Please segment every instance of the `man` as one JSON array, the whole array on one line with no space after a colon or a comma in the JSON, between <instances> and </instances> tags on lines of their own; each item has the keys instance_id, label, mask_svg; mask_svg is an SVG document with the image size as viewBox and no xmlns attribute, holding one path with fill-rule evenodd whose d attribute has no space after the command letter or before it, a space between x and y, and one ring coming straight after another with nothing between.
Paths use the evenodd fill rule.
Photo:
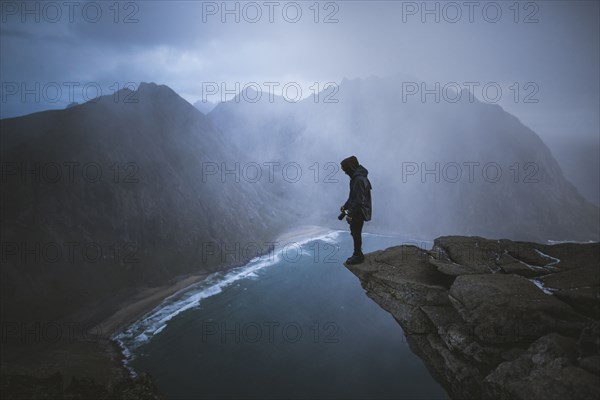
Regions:
<instances>
[{"instance_id":1,"label":"man","mask_svg":"<svg viewBox=\"0 0 600 400\"><path fill-rule=\"evenodd\" d=\"M350 230L354 244L354 252L352 256L346 260L346 264L358 264L364 262L364 256L362 252L362 230L364 222L371 220L371 193L372 185L367 177L368 171L362 166L354 155L345 159L341 163L341 168L350 178L350 191L348 199L345 204L341 207L341 211L346 213L346 219L350 226Z\"/></svg>"}]
</instances>

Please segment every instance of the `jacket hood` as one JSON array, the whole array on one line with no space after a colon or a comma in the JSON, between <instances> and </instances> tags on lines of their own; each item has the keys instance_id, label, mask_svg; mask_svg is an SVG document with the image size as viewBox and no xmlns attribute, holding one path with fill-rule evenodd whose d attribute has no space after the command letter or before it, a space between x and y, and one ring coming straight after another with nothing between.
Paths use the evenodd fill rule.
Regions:
<instances>
[{"instance_id":1,"label":"jacket hood","mask_svg":"<svg viewBox=\"0 0 600 400\"><path fill-rule=\"evenodd\" d=\"M353 179L355 176L359 176L359 175L367 177L368 173L368 170L364 167L361 165L359 165L352 175Z\"/></svg>"},{"instance_id":2,"label":"jacket hood","mask_svg":"<svg viewBox=\"0 0 600 400\"><path fill-rule=\"evenodd\" d=\"M359 165L358 159L355 156L351 156L341 161L341 169L347 174L351 176Z\"/></svg>"}]
</instances>

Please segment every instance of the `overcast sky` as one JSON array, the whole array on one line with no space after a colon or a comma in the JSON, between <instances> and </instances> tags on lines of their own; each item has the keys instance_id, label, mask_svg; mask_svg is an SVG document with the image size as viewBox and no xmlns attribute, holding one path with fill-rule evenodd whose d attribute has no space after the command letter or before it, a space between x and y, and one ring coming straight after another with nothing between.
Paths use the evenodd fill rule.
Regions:
<instances>
[{"instance_id":1,"label":"overcast sky","mask_svg":"<svg viewBox=\"0 0 600 400\"><path fill-rule=\"evenodd\" d=\"M495 101L494 89L500 86L502 93L498 103L543 136L566 135L591 138L599 135L600 81L599 5L597 1L575 1L499 2L426 2L410 2L378 1L296 2L228 2L225 7L233 13L224 13L222 2L170 2L154 1L121 2L116 8L113 1L83 2L2 2L0 73L2 77L2 118L53 108L63 108L70 101L69 81L80 85L74 88L75 101L82 101L83 86L88 87L88 96L94 96L96 82L105 95L129 82L150 81L168 85L190 102L200 99L207 82L224 83L231 89L252 82L300 83L306 96L313 82L340 82L345 77L349 79L404 74L436 84L476 82L475 97L483 99L482 87L488 84L490 100ZM40 101L32 94L23 94L23 85L34 90L39 83ZM64 88L55 103L47 102L56 98L56 84ZM209 100L218 101L224 93L208 95Z\"/></svg>"}]
</instances>

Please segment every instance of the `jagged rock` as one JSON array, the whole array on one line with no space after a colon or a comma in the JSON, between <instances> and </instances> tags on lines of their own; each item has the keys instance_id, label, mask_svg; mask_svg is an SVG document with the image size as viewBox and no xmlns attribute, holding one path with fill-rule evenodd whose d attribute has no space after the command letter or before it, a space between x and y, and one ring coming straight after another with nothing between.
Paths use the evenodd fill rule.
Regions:
<instances>
[{"instance_id":1,"label":"jagged rock","mask_svg":"<svg viewBox=\"0 0 600 400\"><path fill-rule=\"evenodd\" d=\"M600 321L596 321L591 323L583 329L578 339L578 346L580 354L589 355L600 355Z\"/></svg>"},{"instance_id":2,"label":"jagged rock","mask_svg":"<svg viewBox=\"0 0 600 400\"><path fill-rule=\"evenodd\" d=\"M580 288L572 288L554 291L553 294L559 299L570 305L579 312L593 318L600 318L600 290L596 287L582 287Z\"/></svg>"},{"instance_id":3,"label":"jagged rock","mask_svg":"<svg viewBox=\"0 0 600 400\"><path fill-rule=\"evenodd\" d=\"M112 387L99 384L89 377L73 377L66 390L61 373L55 373L46 378L41 378L29 375L15 374L2 374L0 376L0 390L4 399L11 399L20 400L25 398L30 399L66 400L79 399L85 400L94 399L103 400L116 399L139 400L159 400L164 398L157 388L149 375L143 374L134 379L127 377L121 380Z\"/></svg>"},{"instance_id":4,"label":"jagged rock","mask_svg":"<svg viewBox=\"0 0 600 400\"><path fill-rule=\"evenodd\" d=\"M589 287L600 287L600 269L599 265L583 265L581 267L564 271L553 273L540 278L546 287L558 289L573 289Z\"/></svg>"},{"instance_id":5,"label":"jagged rock","mask_svg":"<svg viewBox=\"0 0 600 400\"><path fill-rule=\"evenodd\" d=\"M593 398L600 396L600 321L593 321L598 305L597 294L600 289L600 279L598 267L600 243L547 245L506 240L489 240L479 237L443 237L436 239L430 252L411 246L399 246L368 254L363 264L346 266L359 277L368 295L383 308L390 312L402 327L412 351L423 359L432 375L447 391L452 398L476 399Z\"/></svg>"},{"instance_id":6,"label":"jagged rock","mask_svg":"<svg viewBox=\"0 0 600 400\"><path fill-rule=\"evenodd\" d=\"M399 246L376 252L364 263L348 266L355 274L368 282L365 286L368 295L400 321L407 331L418 333L431 332L432 326L425 314L419 309L419 305L450 305L447 296L447 289L444 285L448 284L446 277L441 274L430 264L426 260L426 256L419 256L421 250L414 246ZM404 264L401 260L410 258L414 261L409 264Z\"/></svg>"},{"instance_id":7,"label":"jagged rock","mask_svg":"<svg viewBox=\"0 0 600 400\"><path fill-rule=\"evenodd\" d=\"M448 275L456 276L466 274L476 274L492 272L497 269L494 263L490 258L490 254L496 255L497 250L479 246L479 241L484 242L483 238L475 237L466 240L461 237L442 237L435 240L433 248L431 252L432 258L430 262L437 267L438 271Z\"/></svg>"},{"instance_id":8,"label":"jagged rock","mask_svg":"<svg viewBox=\"0 0 600 400\"><path fill-rule=\"evenodd\" d=\"M534 243L520 242L514 242L507 240L489 240L479 237L446 236L436 239L430 253L432 257L430 262L437 267L440 272L455 276L469 274L494 273L498 272L515 273L528 277L536 277L557 271L555 259L546 255L533 247Z\"/></svg>"},{"instance_id":9,"label":"jagged rock","mask_svg":"<svg viewBox=\"0 0 600 400\"><path fill-rule=\"evenodd\" d=\"M535 341L517 360L501 363L496 370L485 378L486 397L493 399L561 399L585 399L596 398L600 392L600 380L597 375L592 374L575 365L576 341L552 332Z\"/></svg>"},{"instance_id":10,"label":"jagged rock","mask_svg":"<svg viewBox=\"0 0 600 400\"><path fill-rule=\"evenodd\" d=\"M563 271L579 268L583 266L592 266L596 268L596 275L599 271L600 259L600 251L598 243L562 243L555 245L536 245L535 248L540 251L555 258L560 260L560 270Z\"/></svg>"},{"instance_id":11,"label":"jagged rock","mask_svg":"<svg viewBox=\"0 0 600 400\"><path fill-rule=\"evenodd\" d=\"M499 256L498 263L503 272L509 274L514 273L526 277L537 277L541 275L547 274L550 272L546 267L538 266L524 262L524 261L517 258L507 252L505 252Z\"/></svg>"},{"instance_id":12,"label":"jagged rock","mask_svg":"<svg viewBox=\"0 0 600 400\"><path fill-rule=\"evenodd\" d=\"M459 315L456 310L452 307L421 306L421 308L437 329L437 333L448 349L452 352L458 352L479 363L484 364L492 364L496 359L500 360L501 356L499 350L483 347L475 339L473 326L466 324L456 322L461 320Z\"/></svg>"},{"instance_id":13,"label":"jagged rock","mask_svg":"<svg viewBox=\"0 0 600 400\"><path fill-rule=\"evenodd\" d=\"M20 374L0 374L0 389L3 399L21 399L26 398L49 399L54 399L59 398L64 389L63 382L63 378L61 374L57 372L45 378L41 378Z\"/></svg>"},{"instance_id":14,"label":"jagged rock","mask_svg":"<svg viewBox=\"0 0 600 400\"><path fill-rule=\"evenodd\" d=\"M591 373L596 375L600 375L600 356L598 355L593 355L595 356L590 356L582 358L581 357L578 361L579 366L584 369Z\"/></svg>"},{"instance_id":15,"label":"jagged rock","mask_svg":"<svg viewBox=\"0 0 600 400\"><path fill-rule=\"evenodd\" d=\"M69 385L65 391L65 395L70 396L74 398L85 398L89 399L98 398L108 398L108 393L104 386L98 384L92 379L88 377L73 377Z\"/></svg>"},{"instance_id":16,"label":"jagged rock","mask_svg":"<svg viewBox=\"0 0 600 400\"><path fill-rule=\"evenodd\" d=\"M545 294L537 287L524 277L513 274L481 274L459 276L451 287L450 292L451 299L464 320L475 325L475 333L480 341L498 343L526 341L552 331L575 333L581 331L585 325L586 319L577 313L569 306L552 296Z\"/></svg>"},{"instance_id":17,"label":"jagged rock","mask_svg":"<svg viewBox=\"0 0 600 400\"><path fill-rule=\"evenodd\" d=\"M580 260L576 266L568 260L564 265L569 265L570 269L543 276L538 279L545 287L551 290L556 297L570 305L578 311L588 316L596 319L600 318L600 271L598 263L594 264L590 263L591 260L584 261ZM563 261L560 262L562 267Z\"/></svg>"},{"instance_id":18,"label":"jagged rock","mask_svg":"<svg viewBox=\"0 0 600 400\"><path fill-rule=\"evenodd\" d=\"M458 352L449 351L442 340L438 335L429 333L425 335L407 335L407 341L412 351L424 360L427 367L433 376L446 390L452 398L460 398L481 399L481 388L479 384L485 377L476 364L471 363Z\"/></svg>"}]
</instances>

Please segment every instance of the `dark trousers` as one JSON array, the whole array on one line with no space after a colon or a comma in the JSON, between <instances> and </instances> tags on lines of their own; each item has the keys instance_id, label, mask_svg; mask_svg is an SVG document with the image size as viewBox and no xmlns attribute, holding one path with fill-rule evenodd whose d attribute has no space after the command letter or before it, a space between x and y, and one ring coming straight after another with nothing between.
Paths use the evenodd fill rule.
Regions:
<instances>
[{"instance_id":1,"label":"dark trousers","mask_svg":"<svg viewBox=\"0 0 600 400\"><path fill-rule=\"evenodd\" d=\"M353 218L350 224L350 229L351 235L353 239L354 245L354 251L353 255L362 255L362 229L365 221L361 218Z\"/></svg>"}]
</instances>

